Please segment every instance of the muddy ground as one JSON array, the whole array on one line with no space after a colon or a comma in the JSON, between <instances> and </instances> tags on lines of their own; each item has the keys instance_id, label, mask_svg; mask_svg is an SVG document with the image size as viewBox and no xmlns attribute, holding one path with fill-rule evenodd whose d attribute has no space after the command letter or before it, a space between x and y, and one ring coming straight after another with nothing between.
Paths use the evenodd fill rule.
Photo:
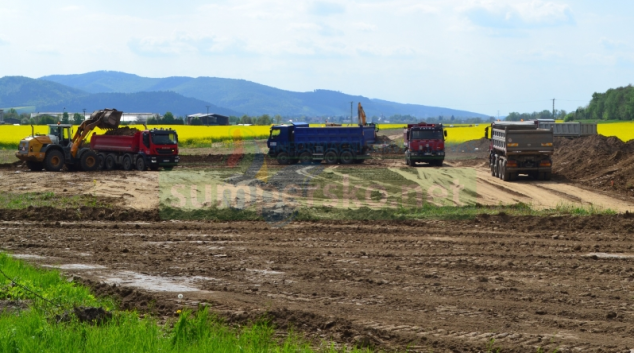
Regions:
<instances>
[{"instance_id":1,"label":"muddy ground","mask_svg":"<svg viewBox=\"0 0 634 353\"><path fill-rule=\"evenodd\" d=\"M206 223L202 222L23 222L0 222L0 247L16 256L43 266L55 267L92 285L98 293L118 296L125 308L134 308L169 317L179 308L204 303L231 322L247 322L266 313L280 329L292 327L317 341L323 339L378 348L428 352L483 351L492 338L506 352L535 352L539 346L548 351L629 352L634 346L634 217L629 215L551 218L491 216L468 221L348 222L293 223L282 229L271 229L263 222ZM185 295L180 303L178 293Z\"/></svg>"}]
</instances>

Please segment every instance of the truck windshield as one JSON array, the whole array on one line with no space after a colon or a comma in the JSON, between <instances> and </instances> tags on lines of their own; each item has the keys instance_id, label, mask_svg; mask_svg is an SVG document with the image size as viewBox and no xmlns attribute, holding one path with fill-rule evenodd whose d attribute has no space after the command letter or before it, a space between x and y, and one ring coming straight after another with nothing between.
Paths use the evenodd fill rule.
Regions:
<instances>
[{"instance_id":1,"label":"truck windshield","mask_svg":"<svg viewBox=\"0 0 634 353\"><path fill-rule=\"evenodd\" d=\"M411 133L411 140L423 140L427 139L432 140L442 140L443 138L443 132L440 130L413 130Z\"/></svg>"},{"instance_id":2,"label":"truck windshield","mask_svg":"<svg viewBox=\"0 0 634 353\"><path fill-rule=\"evenodd\" d=\"M177 137L176 133L172 132L166 133L168 132L163 132L159 133L157 132L153 132L152 135L152 142L157 145L177 144Z\"/></svg>"},{"instance_id":3,"label":"truck windshield","mask_svg":"<svg viewBox=\"0 0 634 353\"><path fill-rule=\"evenodd\" d=\"M279 129L272 129L271 131L270 138L272 139L276 139L280 134L281 130Z\"/></svg>"}]
</instances>

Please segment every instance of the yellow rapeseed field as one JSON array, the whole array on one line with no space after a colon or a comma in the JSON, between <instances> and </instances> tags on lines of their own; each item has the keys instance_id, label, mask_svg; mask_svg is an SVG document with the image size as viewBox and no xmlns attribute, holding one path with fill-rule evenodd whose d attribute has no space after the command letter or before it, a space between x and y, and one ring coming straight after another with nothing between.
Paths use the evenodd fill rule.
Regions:
<instances>
[{"instance_id":1,"label":"yellow rapeseed field","mask_svg":"<svg viewBox=\"0 0 634 353\"><path fill-rule=\"evenodd\" d=\"M185 147L208 147L214 142L259 139L265 139L269 136L270 126L162 126L158 125L150 128L170 128L177 131L180 144ZM448 134L447 143L452 144L479 139L484 136L484 128L489 125L485 123L478 126L462 124L445 125ZM22 138L31 135L31 126L21 126L5 125L0 127L0 148L14 148ZM621 122L619 123L607 123L598 125L598 132L605 136L615 136L626 142L634 139L634 122ZM379 130L396 129L404 128L406 124L378 124ZM46 134L48 129L46 126L34 126L35 134ZM143 130L141 125L131 126ZM104 132L96 130L97 135Z\"/></svg>"}]
</instances>

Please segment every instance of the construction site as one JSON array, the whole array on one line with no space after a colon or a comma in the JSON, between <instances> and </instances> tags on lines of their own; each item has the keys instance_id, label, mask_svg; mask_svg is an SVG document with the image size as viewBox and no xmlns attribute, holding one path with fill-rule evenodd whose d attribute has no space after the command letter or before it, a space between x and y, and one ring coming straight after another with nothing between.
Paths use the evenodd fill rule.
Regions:
<instances>
[{"instance_id":1,"label":"construction site","mask_svg":"<svg viewBox=\"0 0 634 353\"><path fill-rule=\"evenodd\" d=\"M40 267L58 269L73 281L89 286L96 295L115 297L123 309L140 311L166 322L177 316L177 309L207 307L231 324L247 324L266 317L281 337L293 330L317 347L328 341L339 347L356 347L382 351L435 352L476 352L500 350L506 352L630 352L634 347L634 143L598 135L575 138L555 137L551 180L538 180L520 174L512 183L492 175L488 138L445 147L444 166L407 166L402 151L373 149L364 163L320 165L280 163L286 159L267 155L265 141L254 141L232 147L181 151L178 166L154 171L134 157L99 151L92 140L96 165L112 159L113 167L97 171L32 171L26 160L1 165L0 192L10 199L5 204L36 198L33 206L0 208L0 250ZM435 178L448 189L460 175L464 180L457 189L464 196L423 197L422 203L442 210L438 213L421 211L414 196L411 208L400 198L401 184ZM278 186L281 199L254 199L239 207L240 200L223 200L221 191L206 204L202 186L214 182L255 188L254 194ZM347 183L364 189L348 201L337 188ZM386 145L402 136L402 130L380 132L377 139ZM138 132L109 133L131 139ZM371 182L382 184L382 188L368 189Z\"/></svg>"}]
</instances>

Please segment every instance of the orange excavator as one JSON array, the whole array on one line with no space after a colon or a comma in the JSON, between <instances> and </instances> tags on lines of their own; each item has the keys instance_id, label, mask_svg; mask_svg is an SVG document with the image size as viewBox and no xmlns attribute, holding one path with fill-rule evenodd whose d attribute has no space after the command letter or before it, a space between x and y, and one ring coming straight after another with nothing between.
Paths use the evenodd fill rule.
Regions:
<instances>
[{"instance_id":1,"label":"orange excavator","mask_svg":"<svg viewBox=\"0 0 634 353\"><path fill-rule=\"evenodd\" d=\"M358 104L358 124L362 126L365 126L366 124L366 115L362 106L360 102Z\"/></svg>"},{"instance_id":2,"label":"orange excavator","mask_svg":"<svg viewBox=\"0 0 634 353\"><path fill-rule=\"evenodd\" d=\"M28 168L34 171L45 169L49 171L60 171L65 164L69 170L96 171L99 167L99 157L96 152L87 147L83 147L82 143L92 130L98 127L106 130L118 128L122 117L123 112L113 109L104 109L92 113L89 119L84 121L71 136L71 129L73 125L67 124L49 124L49 135L35 135L32 128L32 135L21 140L15 157L26 162Z\"/></svg>"}]
</instances>

